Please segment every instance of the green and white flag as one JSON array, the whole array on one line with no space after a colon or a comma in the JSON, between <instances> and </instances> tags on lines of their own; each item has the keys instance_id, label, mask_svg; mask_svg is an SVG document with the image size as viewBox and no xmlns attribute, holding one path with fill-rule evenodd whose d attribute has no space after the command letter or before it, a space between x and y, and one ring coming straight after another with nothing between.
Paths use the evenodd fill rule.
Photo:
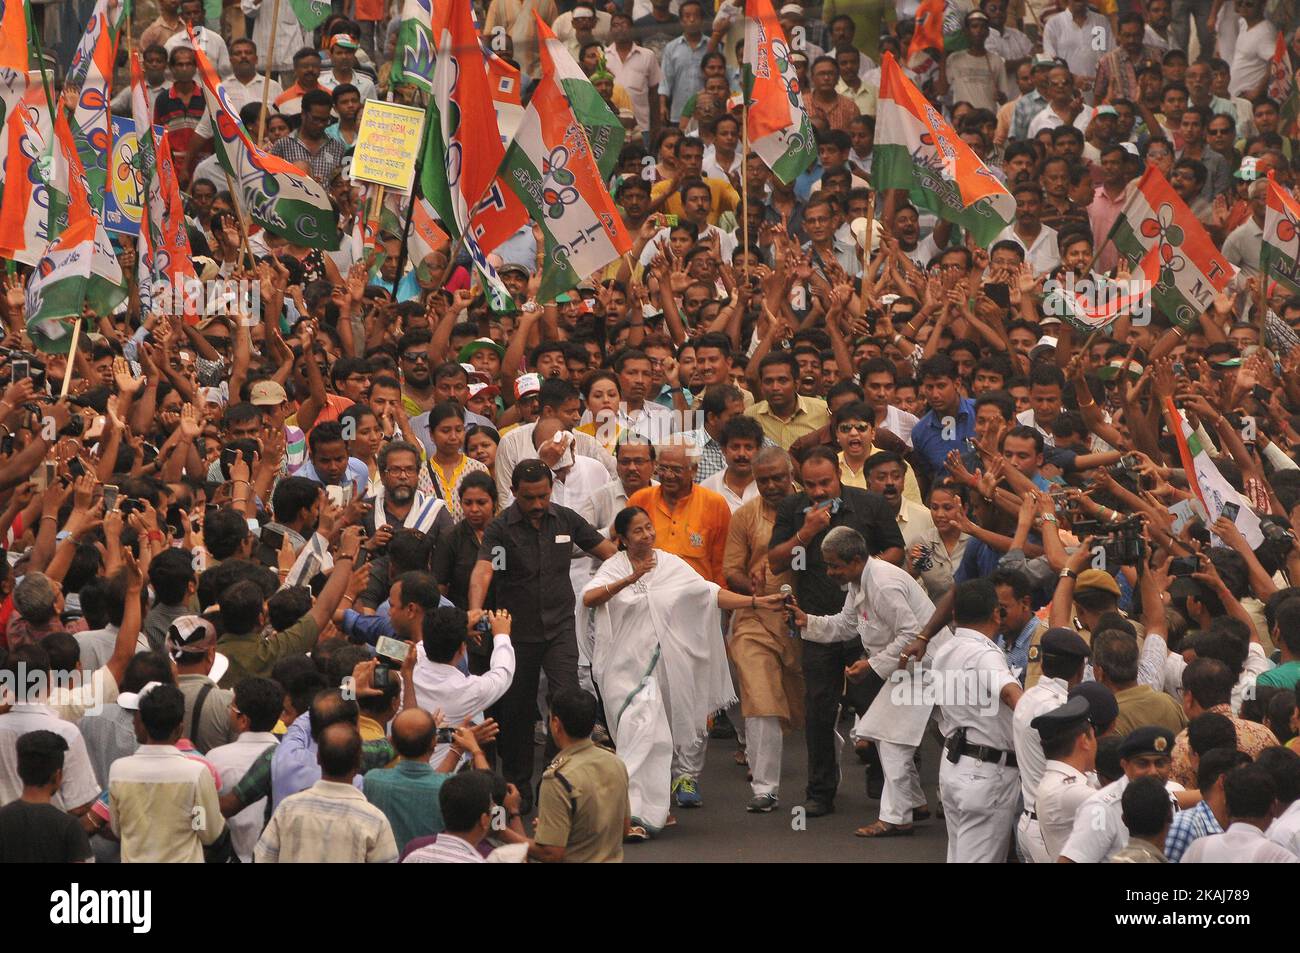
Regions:
<instances>
[{"instance_id":1,"label":"green and white flag","mask_svg":"<svg viewBox=\"0 0 1300 953\"><path fill-rule=\"evenodd\" d=\"M310 32L314 30L329 17L332 11L332 6L329 0L289 0L299 22L306 31ZM220 4L220 0L216 1Z\"/></svg>"},{"instance_id":2,"label":"green and white flag","mask_svg":"<svg viewBox=\"0 0 1300 953\"><path fill-rule=\"evenodd\" d=\"M410 84L416 86L427 93L432 91L433 85L432 79L435 59L435 45L432 0L404 0L391 70L391 80L393 84Z\"/></svg>"},{"instance_id":3,"label":"green and white flag","mask_svg":"<svg viewBox=\"0 0 1300 953\"><path fill-rule=\"evenodd\" d=\"M748 140L750 146L785 185L793 182L816 159L816 144L812 128L804 109L787 42L770 0L749 0L746 9L745 42L742 68Z\"/></svg>"}]
</instances>

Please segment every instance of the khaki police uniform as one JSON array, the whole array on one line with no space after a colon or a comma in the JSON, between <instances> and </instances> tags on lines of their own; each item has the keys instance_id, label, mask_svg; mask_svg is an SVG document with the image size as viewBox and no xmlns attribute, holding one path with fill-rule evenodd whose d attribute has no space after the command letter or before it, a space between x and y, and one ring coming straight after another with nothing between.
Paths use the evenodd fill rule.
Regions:
<instances>
[{"instance_id":1,"label":"khaki police uniform","mask_svg":"<svg viewBox=\"0 0 1300 953\"><path fill-rule=\"evenodd\" d=\"M540 788L535 839L539 845L565 848L564 863L622 862L626 820L630 815L627 769L617 755L596 745L589 739L584 739L561 751L544 772Z\"/></svg>"}]
</instances>

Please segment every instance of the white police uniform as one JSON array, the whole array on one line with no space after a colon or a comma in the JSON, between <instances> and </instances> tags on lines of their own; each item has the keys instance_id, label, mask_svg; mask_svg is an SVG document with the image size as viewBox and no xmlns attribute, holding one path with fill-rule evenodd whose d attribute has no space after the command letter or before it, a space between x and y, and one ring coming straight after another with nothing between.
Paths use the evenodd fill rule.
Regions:
<instances>
[{"instance_id":1,"label":"white police uniform","mask_svg":"<svg viewBox=\"0 0 1300 953\"><path fill-rule=\"evenodd\" d=\"M1002 650L984 634L968 628L957 628L954 636L935 652L933 671L942 681L939 727L947 742L940 770L940 787L948 834L948 863L1003 862L1015 817L1019 776L1015 763L1011 709L1001 703L1000 695L1005 686L1018 683ZM953 762L952 741L965 728L965 753L958 753ZM989 706L995 706L995 713L990 717Z\"/></svg>"},{"instance_id":2,"label":"white police uniform","mask_svg":"<svg viewBox=\"0 0 1300 953\"><path fill-rule=\"evenodd\" d=\"M1039 733L1030 724L1035 717L1063 706L1068 699L1068 684L1063 678L1042 677L1033 687L1025 691L1013 714L1013 737L1019 771L1023 807L1017 823L1017 844L1022 863L1050 863L1040 830L1040 825L1036 807L1037 791L1043 776L1046 762Z\"/></svg>"},{"instance_id":3,"label":"white police uniform","mask_svg":"<svg viewBox=\"0 0 1300 953\"><path fill-rule=\"evenodd\" d=\"M1092 794L1082 805L1076 815L1072 830L1060 855L1076 863L1099 863L1107 861L1128 843L1129 833L1122 819L1122 796L1129 783L1128 777L1123 777ZM1179 784L1169 780L1165 785L1171 796L1185 789Z\"/></svg>"},{"instance_id":4,"label":"white police uniform","mask_svg":"<svg viewBox=\"0 0 1300 953\"><path fill-rule=\"evenodd\" d=\"M1035 803L1036 822L1047 862L1055 863L1071 834L1079 808L1098 790L1095 776L1089 775L1064 762L1049 759L1044 766L1042 778L1036 790Z\"/></svg>"}]
</instances>

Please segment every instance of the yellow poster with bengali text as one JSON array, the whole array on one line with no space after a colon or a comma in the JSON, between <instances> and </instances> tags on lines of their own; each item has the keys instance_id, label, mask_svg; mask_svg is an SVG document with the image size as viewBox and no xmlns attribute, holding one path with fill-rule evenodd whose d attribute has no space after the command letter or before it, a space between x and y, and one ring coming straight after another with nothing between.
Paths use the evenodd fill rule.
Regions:
<instances>
[{"instance_id":1,"label":"yellow poster with bengali text","mask_svg":"<svg viewBox=\"0 0 1300 953\"><path fill-rule=\"evenodd\" d=\"M351 179L377 184L396 191L409 193L413 183L416 159L420 150L425 111L419 108L371 99L366 102L361 117L351 165Z\"/></svg>"}]
</instances>

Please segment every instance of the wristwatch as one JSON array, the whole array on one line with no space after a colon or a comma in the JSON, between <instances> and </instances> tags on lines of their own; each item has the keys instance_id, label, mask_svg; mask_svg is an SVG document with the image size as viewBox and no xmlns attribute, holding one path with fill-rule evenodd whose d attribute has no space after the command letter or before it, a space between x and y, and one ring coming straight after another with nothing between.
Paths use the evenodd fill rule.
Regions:
<instances>
[{"instance_id":1,"label":"wristwatch","mask_svg":"<svg viewBox=\"0 0 1300 953\"><path fill-rule=\"evenodd\" d=\"M1067 578L1072 579L1078 579L1078 573L1068 567L1061 570L1058 576L1063 579Z\"/></svg>"}]
</instances>

